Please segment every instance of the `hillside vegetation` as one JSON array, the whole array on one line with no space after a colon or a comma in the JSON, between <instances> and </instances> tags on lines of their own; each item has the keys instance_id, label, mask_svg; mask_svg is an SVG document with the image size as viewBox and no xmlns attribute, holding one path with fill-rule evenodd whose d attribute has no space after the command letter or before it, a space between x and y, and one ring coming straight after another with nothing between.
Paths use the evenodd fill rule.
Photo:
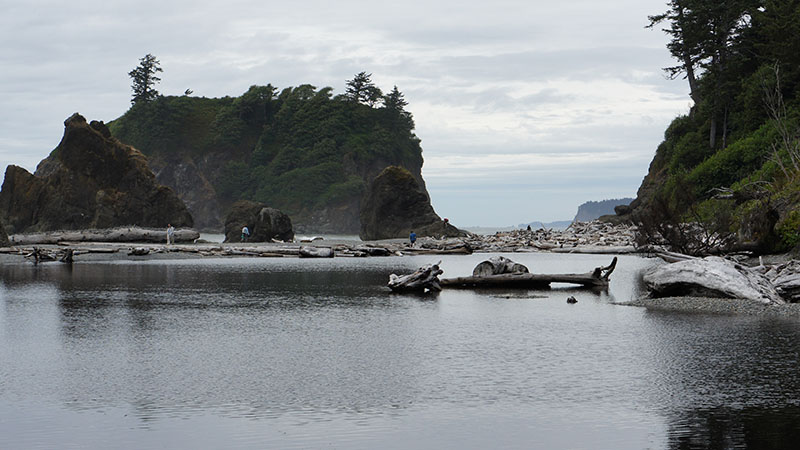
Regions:
<instances>
[{"instance_id":1,"label":"hillside vegetation","mask_svg":"<svg viewBox=\"0 0 800 450\"><path fill-rule=\"evenodd\" d=\"M668 12L650 18L652 26L661 27L673 38L667 47L679 64L666 70L671 76L687 80L694 105L688 114L677 118L669 125L633 204L633 217L652 234L678 241L688 239L684 233L673 234L680 224L692 221L702 223L705 231L733 245L764 252L788 251L800 242L800 29L800 0L720 2L684 0L668 2ZM692 250L690 243L672 242L684 250Z\"/></svg>"},{"instance_id":2,"label":"hillside vegetation","mask_svg":"<svg viewBox=\"0 0 800 450\"><path fill-rule=\"evenodd\" d=\"M271 85L253 87L237 98L203 98L184 96L160 96L151 101L135 103L123 116L108 125L114 136L146 153L160 181L176 190L186 202L201 227L221 229L221 211L241 199L264 203L288 213L299 230L307 229L331 232L358 232L359 203L367 185L385 166L396 165L405 167L422 183L421 174L422 159L420 141L414 134L414 122L401 93L395 88L384 96L364 72L348 82L347 94L335 96L331 87L319 89L307 84L278 90ZM219 206L203 213L202 207L214 201Z\"/></svg>"}]
</instances>

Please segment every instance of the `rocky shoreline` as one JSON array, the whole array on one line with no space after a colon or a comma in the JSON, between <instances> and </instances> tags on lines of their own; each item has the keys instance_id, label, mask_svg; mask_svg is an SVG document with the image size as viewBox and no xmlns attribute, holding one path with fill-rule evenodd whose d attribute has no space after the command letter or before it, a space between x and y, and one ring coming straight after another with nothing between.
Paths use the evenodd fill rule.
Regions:
<instances>
[{"instance_id":1,"label":"rocky shoreline","mask_svg":"<svg viewBox=\"0 0 800 450\"><path fill-rule=\"evenodd\" d=\"M693 313L700 314L735 315L746 315L800 319L800 303L773 304L769 305L750 300L706 297L664 297L662 298L641 298L626 302L614 303L618 305L643 307L649 310Z\"/></svg>"},{"instance_id":2,"label":"rocky shoreline","mask_svg":"<svg viewBox=\"0 0 800 450\"><path fill-rule=\"evenodd\" d=\"M405 239L393 239L370 241L311 239L301 242L235 243L215 243L203 241L195 230L177 230L177 244L165 245L165 230L128 227L114 229L69 231L9 236L11 247L0 248L0 263L27 263L62 260L68 252L70 261L83 262L129 259L133 260L205 258L210 257L317 257L323 254L327 257L363 257L450 254L535 252L620 254L627 253L652 254L652 249L635 247L635 227L609 224L596 222L576 223L565 230L517 230L486 235L471 235L459 238L420 238L414 247ZM800 318L800 303L767 304L751 300L689 295L683 296L667 296L659 298L641 298L618 305L643 307L652 310L678 311L695 313L728 314ZM783 273L770 273L781 270L796 275L797 262L787 263L788 255L769 256L766 266L763 260L747 260L753 271L770 274L775 278Z\"/></svg>"},{"instance_id":3,"label":"rocky shoreline","mask_svg":"<svg viewBox=\"0 0 800 450\"><path fill-rule=\"evenodd\" d=\"M596 221L584 223L576 223L565 230L540 229L536 230L518 230L487 235L470 234L465 237L421 237L413 247L406 239L390 239L371 241L315 240L311 243L299 242L264 242L216 244L199 241L200 234L191 229L178 229L175 233L175 240L182 245L171 247L170 252L180 251L215 256L268 253L277 251L291 256L300 245L309 245L334 248L338 256L383 256L390 254L448 254L532 252L596 253L613 254L635 253L634 240L635 227L623 225L611 225ZM165 230L137 227L120 227L112 229L73 230L9 235L11 247L4 249L3 253L13 253L15 247L20 251L30 250L19 247L50 245L61 246L89 245L107 248L111 247L124 248L165 242ZM161 247L151 245L150 250L156 253Z\"/></svg>"}]
</instances>

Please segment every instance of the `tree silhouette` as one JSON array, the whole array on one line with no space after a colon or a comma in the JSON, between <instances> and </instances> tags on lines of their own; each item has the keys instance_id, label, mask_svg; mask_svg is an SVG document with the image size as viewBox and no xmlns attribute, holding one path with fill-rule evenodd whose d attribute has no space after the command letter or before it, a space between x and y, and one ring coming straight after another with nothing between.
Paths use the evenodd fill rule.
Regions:
<instances>
[{"instance_id":1,"label":"tree silhouette","mask_svg":"<svg viewBox=\"0 0 800 450\"><path fill-rule=\"evenodd\" d=\"M146 54L140 61L139 65L127 74L132 78L132 89L133 93L131 103L135 105L140 102L148 102L153 100L159 96L159 92L154 88L155 84L162 80L155 75L159 72L163 72L160 66L160 62L151 54Z\"/></svg>"}]
</instances>

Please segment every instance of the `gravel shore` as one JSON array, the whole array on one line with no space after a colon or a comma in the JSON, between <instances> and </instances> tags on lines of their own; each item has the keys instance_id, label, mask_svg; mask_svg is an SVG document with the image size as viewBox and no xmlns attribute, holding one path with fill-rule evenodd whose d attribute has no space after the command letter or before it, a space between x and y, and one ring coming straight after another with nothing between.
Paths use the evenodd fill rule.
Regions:
<instances>
[{"instance_id":1,"label":"gravel shore","mask_svg":"<svg viewBox=\"0 0 800 450\"><path fill-rule=\"evenodd\" d=\"M737 299L698 297L667 297L663 298L645 298L622 303L618 305L644 307L652 310L675 311L694 313L715 314L732 315L737 314L756 315L760 316L800 318L800 303L795 303L779 305L767 305L752 301Z\"/></svg>"}]
</instances>

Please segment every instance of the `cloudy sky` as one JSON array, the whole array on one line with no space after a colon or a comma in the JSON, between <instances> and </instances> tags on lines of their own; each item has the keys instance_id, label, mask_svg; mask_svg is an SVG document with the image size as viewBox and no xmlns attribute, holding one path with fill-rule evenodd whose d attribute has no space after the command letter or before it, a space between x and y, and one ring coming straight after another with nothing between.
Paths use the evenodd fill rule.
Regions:
<instances>
[{"instance_id":1,"label":"cloudy sky","mask_svg":"<svg viewBox=\"0 0 800 450\"><path fill-rule=\"evenodd\" d=\"M423 146L423 174L437 212L459 226L505 226L526 222L571 219L584 201L634 196L670 120L690 107L685 80L666 81L660 69L671 64L663 32L645 29L648 15L664 12L667 0L574 0L416 1L215 1L16 1L0 0L0 165L16 164L31 171L60 142L64 120L75 111L90 119L109 121L121 116L130 105L130 71L147 52L157 56L164 71L158 90L165 95L180 95L189 87L197 97L239 96L254 84L288 87L306 83L343 93L345 81L362 70L373 74L373 81L386 92L396 84L409 102Z\"/></svg>"}]
</instances>

